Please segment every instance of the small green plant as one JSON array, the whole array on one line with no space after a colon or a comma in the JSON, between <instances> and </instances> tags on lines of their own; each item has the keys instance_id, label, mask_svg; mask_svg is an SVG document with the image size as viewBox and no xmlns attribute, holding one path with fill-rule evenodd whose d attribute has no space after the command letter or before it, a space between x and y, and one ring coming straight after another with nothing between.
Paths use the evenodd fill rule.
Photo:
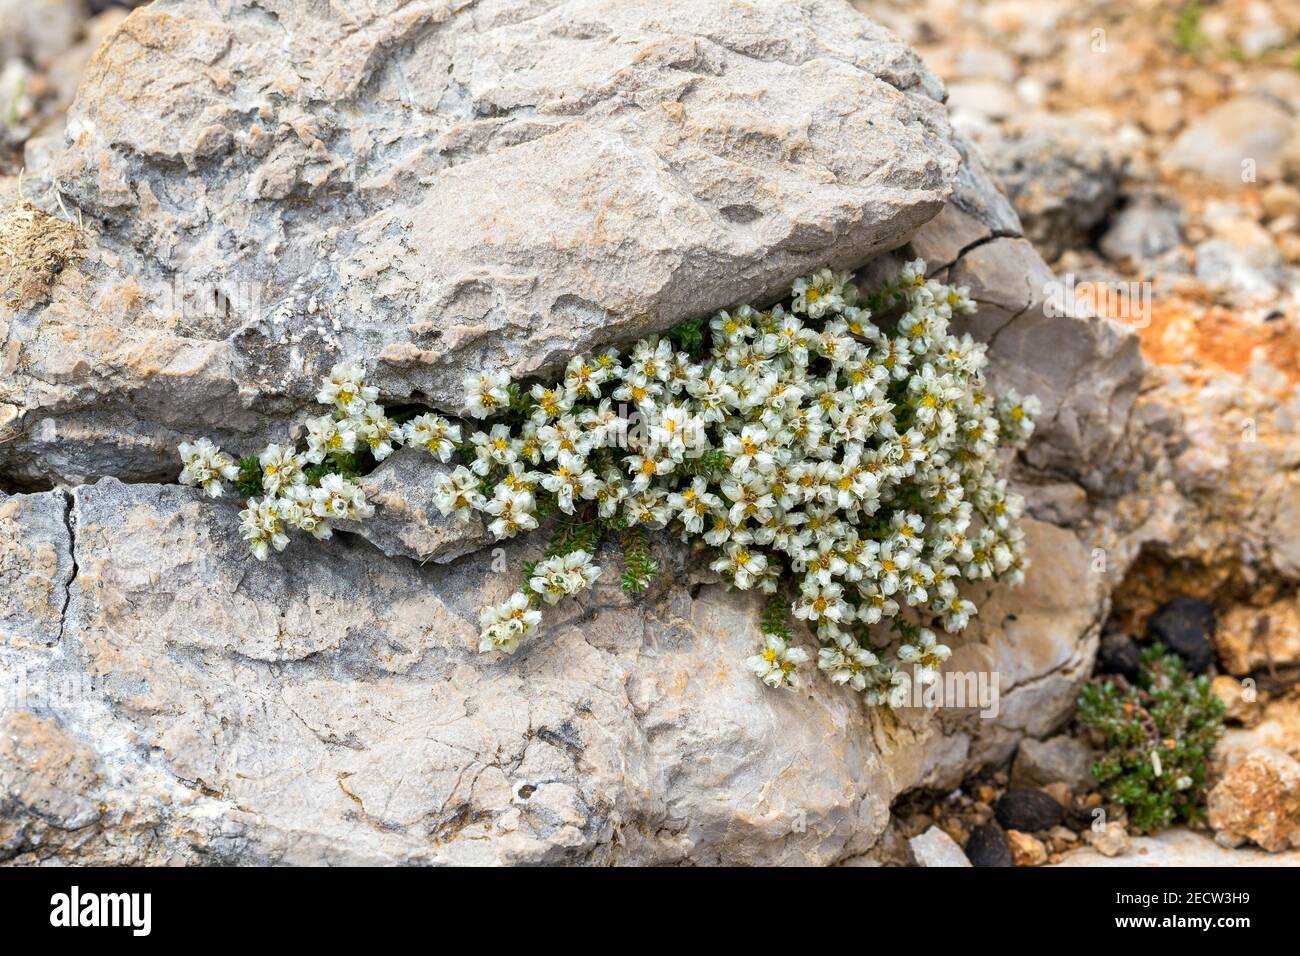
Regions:
<instances>
[{"instance_id":1,"label":"small green plant","mask_svg":"<svg viewBox=\"0 0 1300 956\"><path fill-rule=\"evenodd\" d=\"M1092 770L1108 798L1126 807L1134 828L1146 832L1161 830L1180 820L1195 822L1203 819L1210 754L1223 731L1224 704L1211 692L1208 677L1190 677L1180 659L1157 643L1143 651L1137 686L1118 685L1113 681L1087 684L1080 692L1078 710L1080 723L1105 751Z\"/></svg>"},{"instance_id":2,"label":"small green plant","mask_svg":"<svg viewBox=\"0 0 1300 956\"><path fill-rule=\"evenodd\" d=\"M1207 39L1201 27L1202 8L1198 0L1190 0L1179 9L1174 28L1174 42L1179 49L1191 55L1197 55L1206 47Z\"/></svg>"},{"instance_id":3,"label":"small green plant","mask_svg":"<svg viewBox=\"0 0 1300 956\"><path fill-rule=\"evenodd\" d=\"M9 108L5 115L5 124L12 129L18 126L21 118L21 107L26 88L26 75L19 75L10 100Z\"/></svg>"},{"instance_id":4,"label":"small green plant","mask_svg":"<svg viewBox=\"0 0 1300 956\"><path fill-rule=\"evenodd\" d=\"M625 569L621 581L621 587L626 592L634 594L640 593L648 587L659 572L658 563L650 557L648 540L644 529L639 526L632 526L623 530L623 542Z\"/></svg>"}]
</instances>

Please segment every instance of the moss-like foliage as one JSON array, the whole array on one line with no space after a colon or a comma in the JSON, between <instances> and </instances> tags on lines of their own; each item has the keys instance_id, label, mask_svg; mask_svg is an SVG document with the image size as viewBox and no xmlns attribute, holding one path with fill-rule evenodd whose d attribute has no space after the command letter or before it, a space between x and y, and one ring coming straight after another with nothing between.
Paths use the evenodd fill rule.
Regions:
<instances>
[{"instance_id":1,"label":"moss-like foliage","mask_svg":"<svg viewBox=\"0 0 1300 956\"><path fill-rule=\"evenodd\" d=\"M1090 683L1082 689L1078 701L1079 723L1105 750L1092 769L1107 798L1126 807L1134 828L1146 832L1160 830L1180 821L1195 822L1204 818L1209 757L1223 730L1224 703L1211 692L1208 678L1188 675L1181 660L1157 643L1144 650L1137 686L1121 686L1112 680Z\"/></svg>"}]
</instances>

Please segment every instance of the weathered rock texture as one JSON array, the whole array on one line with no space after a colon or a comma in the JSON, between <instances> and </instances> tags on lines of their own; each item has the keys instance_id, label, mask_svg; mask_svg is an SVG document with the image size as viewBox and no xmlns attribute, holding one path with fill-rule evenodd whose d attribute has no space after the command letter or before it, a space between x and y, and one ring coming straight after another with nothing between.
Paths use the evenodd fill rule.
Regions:
<instances>
[{"instance_id":1,"label":"weathered rock texture","mask_svg":"<svg viewBox=\"0 0 1300 956\"><path fill-rule=\"evenodd\" d=\"M297 548L258 564L230 534L235 505L212 504L187 488L104 481L72 491L71 523L50 544L77 562L58 645L2 648L10 708L3 738L17 770L4 778L0 852L9 857L108 861L427 862L832 862L867 851L886 824L892 797L916 784L951 785L982 760L1004 758L1021 731L1042 733L1067 710L1074 685L1087 669L1100 592L1063 599L1062 583L1078 574L1082 549L1068 532L1035 522L1028 527L1037 572L1022 592L992 596L956 654L954 668L998 670L1003 685L997 719L981 720L972 711L891 713L866 711L856 695L816 678L802 693L773 694L742 667L757 630L761 599L704 582L675 547L662 550L671 580L701 582L697 592L671 584L632 602L611 581L578 606L560 609L545 635L509 659L482 658L475 649L475 610L514 588L517 560L535 544L522 540L507 548L508 572L494 574L489 551L444 566L383 557L365 542L340 539L323 548ZM142 828L154 834L144 845L128 838Z\"/></svg>"},{"instance_id":2,"label":"weathered rock texture","mask_svg":"<svg viewBox=\"0 0 1300 956\"><path fill-rule=\"evenodd\" d=\"M1216 830L1216 839L1228 846L1236 846L1248 840L1271 852L1285 850L1293 846L1300 847L1300 763L1283 751L1261 748L1248 754L1227 770L1208 795L1208 823Z\"/></svg>"},{"instance_id":3,"label":"weathered rock texture","mask_svg":"<svg viewBox=\"0 0 1300 956\"><path fill-rule=\"evenodd\" d=\"M0 446L0 471L23 481L166 478L177 438L200 432L260 438L309 398L321 373L342 356L380 360L376 377L390 397L419 393L454 409L465 370L499 366L520 374L555 368L581 349L636 336L722 306L771 298L813 267L854 265L909 238L946 200L958 166L938 83L901 42L836 0L778 3L413 1L348 10L282 2L171 0L136 11L96 53L67 121L68 148L55 171L65 202L98 228L96 242L42 303L5 315L0 426L19 437Z\"/></svg>"},{"instance_id":4,"label":"weathered rock texture","mask_svg":"<svg viewBox=\"0 0 1300 956\"><path fill-rule=\"evenodd\" d=\"M1271 854L1251 848L1233 850L1222 847L1207 835L1180 828L1164 831L1154 836L1135 837L1132 841L1133 849L1117 857L1108 857L1091 847L1077 849L1068 853L1058 865L1068 867L1219 867L1300 866L1300 850Z\"/></svg>"},{"instance_id":5,"label":"weathered rock texture","mask_svg":"<svg viewBox=\"0 0 1300 956\"><path fill-rule=\"evenodd\" d=\"M42 560L0 563L12 596L1 603L0 858L73 862L832 862L868 859L898 794L917 786L954 787L971 768L1009 759L1020 739L1057 731L1090 669L1121 561L1097 568L1089 519L1110 487L1143 371L1134 334L1078 309L1047 309L1054 281L977 159L948 134L939 87L899 42L836 2L409 4L361 23L294 4L159 3L133 14L97 57L70 121L60 181L97 234L41 305L6 316L0 470L13 485L66 479L71 491L12 496L0 503L4 532ZM417 493L400 493L410 461L398 455L366 480L381 513L365 532L253 561L235 535L235 507L169 484L119 482L175 475L174 440L197 430L260 442L305 401L318 370L342 354L376 357L389 396L419 392L445 404L461 369L487 364L524 372L550 367L575 350L635 335L738 300L762 298L812 266L855 266L889 248L860 273L862 282L915 254L970 289L980 307L965 329L990 344L993 384L1039 394L1046 413L1016 477L1030 501L1027 586L976 597L981 615L955 643L950 670L997 675L997 710L872 711L816 674L801 693L772 693L742 668L758 631L759 598L728 592L677 546L657 543L663 583L632 601L608 578L509 659L476 653L476 609L513 589L520 559L541 549L529 538L487 551L480 531L440 523ZM175 275L229 291L230 311L159 313L155 302ZM254 317L239 304L238 282L265 282L268 313Z\"/></svg>"}]
</instances>

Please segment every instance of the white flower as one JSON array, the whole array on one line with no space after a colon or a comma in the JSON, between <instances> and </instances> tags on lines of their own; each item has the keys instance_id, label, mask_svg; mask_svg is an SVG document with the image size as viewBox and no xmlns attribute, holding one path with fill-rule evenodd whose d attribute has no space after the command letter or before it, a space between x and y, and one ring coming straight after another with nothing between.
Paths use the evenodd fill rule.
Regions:
<instances>
[{"instance_id":1,"label":"white flower","mask_svg":"<svg viewBox=\"0 0 1300 956\"><path fill-rule=\"evenodd\" d=\"M653 420L649 432L650 441L674 455L680 455L700 447L703 437L703 422L693 416L686 407L670 403L664 407Z\"/></svg>"},{"instance_id":2,"label":"white flower","mask_svg":"<svg viewBox=\"0 0 1300 956\"><path fill-rule=\"evenodd\" d=\"M382 459L400 444L418 445L452 468L434 466L433 501L441 512L467 521L477 510L498 539L535 529L547 513L559 526L559 543L627 530L632 569L641 563L640 529L672 527L674 535L712 548L711 565L736 587L776 595L771 606L807 623L823 644L817 660L833 681L861 691L868 702L904 706L913 680L934 681L950 651L920 621L956 633L979 611L957 588L964 581L1020 582L1025 575L1023 504L1002 479L1004 451L1029 439L1039 403L1010 392L996 399L985 386L986 347L949 331L951 319L976 308L967 291L928 277L919 259L872 293L887 321L877 326L844 276L824 270L796 282L788 304L761 311L742 305L672 334L638 341L624 360L615 348L570 360L561 381L531 382L524 393L501 371L468 376L464 382L468 414L491 421L468 437L470 468L460 464L461 427L430 411L395 426L356 363L337 365L318 395L333 410L307 423L305 446L270 446L259 459L266 498L250 501L240 521L258 557L285 546L291 531L326 539L335 520L355 520L372 512L358 484L335 473L307 482L319 474ZM588 588L599 571L585 550L531 564L524 589L481 615L480 648L511 652L538 624L544 607ZM206 441L182 446L182 480L219 495L222 482L240 477L236 461ZM792 686L808 653L775 636L748 662L767 683ZM890 626L905 634L896 658L881 662L866 646ZM360 447L371 453L350 461L346 456Z\"/></svg>"},{"instance_id":3,"label":"white flower","mask_svg":"<svg viewBox=\"0 0 1300 956\"><path fill-rule=\"evenodd\" d=\"M566 513L573 514L575 497L591 497L595 495L583 495L584 490L592 488L596 477L588 470L586 460L567 451L561 451L552 471L541 479L544 488L556 495L558 507Z\"/></svg>"},{"instance_id":4,"label":"white flower","mask_svg":"<svg viewBox=\"0 0 1300 956\"><path fill-rule=\"evenodd\" d=\"M284 532L284 522L279 512L278 503L275 499L269 497L261 499L253 498L248 500L246 508L240 512L241 530L257 560L266 560L271 550L282 551L288 543L288 537Z\"/></svg>"},{"instance_id":5,"label":"white flower","mask_svg":"<svg viewBox=\"0 0 1300 956\"><path fill-rule=\"evenodd\" d=\"M395 443L399 445L404 434L403 429L387 417L386 413L382 406L372 403L367 405L353 421L359 439L367 445L376 461L383 461L392 453Z\"/></svg>"},{"instance_id":6,"label":"white flower","mask_svg":"<svg viewBox=\"0 0 1300 956\"><path fill-rule=\"evenodd\" d=\"M531 388L530 393L536 404L531 417L539 426L569 412L574 403L574 397L563 387L547 387L537 383Z\"/></svg>"},{"instance_id":7,"label":"white flower","mask_svg":"<svg viewBox=\"0 0 1300 956\"><path fill-rule=\"evenodd\" d=\"M285 523L297 529L308 533L320 541L332 537L332 528L325 518L316 513L311 488L305 485L293 485L286 489L283 496L277 503L278 512Z\"/></svg>"},{"instance_id":8,"label":"white flower","mask_svg":"<svg viewBox=\"0 0 1300 956\"><path fill-rule=\"evenodd\" d=\"M601 397L600 386L607 378L608 372L598 364L590 361L584 356L575 356L569 363L566 369L564 385L570 400L597 399Z\"/></svg>"},{"instance_id":9,"label":"white flower","mask_svg":"<svg viewBox=\"0 0 1300 956\"><path fill-rule=\"evenodd\" d=\"M538 521L534 513L535 501L532 495L526 491L516 491L506 485L497 485L494 496L482 506L482 510L494 518L489 524L489 529L497 539L505 539L523 531L534 530L538 525Z\"/></svg>"},{"instance_id":10,"label":"white flower","mask_svg":"<svg viewBox=\"0 0 1300 956\"><path fill-rule=\"evenodd\" d=\"M591 438L584 433L577 420L569 415L564 415L551 424L540 427L537 433L543 457L547 460L554 460L563 452L584 456L590 448Z\"/></svg>"},{"instance_id":11,"label":"white flower","mask_svg":"<svg viewBox=\"0 0 1300 956\"><path fill-rule=\"evenodd\" d=\"M323 404L333 405L346 414L350 414L377 400L378 389L364 384L364 372L361 366L355 363L339 363L333 367L326 381L317 395L317 401Z\"/></svg>"},{"instance_id":12,"label":"white flower","mask_svg":"<svg viewBox=\"0 0 1300 956\"><path fill-rule=\"evenodd\" d=\"M461 438L461 427L434 413L426 413L416 416L405 425L403 439L406 444L424 449L442 462L448 462Z\"/></svg>"},{"instance_id":13,"label":"white flower","mask_svg":"<svg viewBox=\"0 0 1300 956\"><path fill-rule=\"evenodd\" d=\"M221 497L223 493L223 480L233 480L239 476L239 465L206 437L191 443L182 443L178 449L183 465L179 480L182 484L202 487L209 497Z\"/></svg>"},{"instance_id":14,"label":"white flower","mask_svg":"<svg viewBox=\"0 0 1300 956\"><path fill-rule=\"evenodd\" d=\"M769 472L775 468L775 460L767 446L769 439L768 433L760 426L745 425L739 435L727 434L724 439L723 447L728 456L733 459L731 468L732 474L741 475L753 468L761 472Z\"/></svg>"},{"instance_id":15,"label":"white flower","mask_svg":"<svg viewBox=\"0 0 1300 956\"><path fill-rule=\"evenodd\" d=\"M510 377L504 372L465 375L463 382L465 395L465 404L469 414L476 418L485 418L503 412L508 406Z\"/></svg>"},{"instance_id":16,"label":"white flower","mask_svg":"<svg viewBox=\"0 0 1300 956\"><path fill-rule=\"evenodd\" d=\"M798 646L790 646L781 636L770 634L766 636L763 649L757 654L747 659L746 664L765 684L774 688L784 686L796 688L802 683L796 670L797 666L808 660L808 653Z\"/></svg>"},{"instance_id":17,"label":"white flower","mask_svg":"<svg viewBox=\"0 0 1300 956\"><path fill-rule=\"evenodd\" d=\"M337 419L332 415L327 414L307 421L307 435L308 451L304 456L305 460L312 463L321 463L329 455L339 453L350 453L356 450L357 438L353 420L348 418Z\"/></svg>"},{"instance_id":18,"label":"white flower","mask_svg":"<svg viewBox=\"0 0 1300 956\"><path fill-rule=\"evenodd\" d=\"M939 669L952 653L946 645L938 644L935 634L929 629L921 628L915 639L900 646L897 657L901 662L915 665L917 684L931 683L939 678Z\"/></svg>"},{"instance_id":19,"label":"white flower","mask_svg":"<svg viewBox=\"0 0 1300 956\"><path fill-rule=\"evenodd\" d=\"M497 424L492 427L489 433L477 432L469 437L476 457L471 467L476 474L486 477L495 466L505 467L514 463L519 457L520 443L512 438L509 426L504 424Z\"/></svg>"},{"instance_id":20,"label":"white flower","mask_svg":"<svg viewBox=\"0 0 1300 956\"><path fill-rule=\"evenodd\" d=\"M1022 399L1016 391L1010 390L997 401L997 411L1004 430L1014 441L1023 442L1034 432L1034 420L1041 412L1041 403L1034 395Z\"/></svg>"},{"instance_id":21,"label":"white flower","mask_svg":"<svg viewBox=\"0 0 1300 956\"><path fill-rule=\"evenodd\" d=\"M806 314L811 318L820 318L828 312L842 310L846 304L845 295L845 285L848 276L836 275L828 269L824 269L814 275L796 280L793 287L794 294L792 307L795 312Z\"/></svg>"},{"instance_id":22,"label":"white flower","mask_svg":"<svg viewBox=\"0 0 1300 956\"><path fill-rule=\"evenodd\" d=\"M897 670L888 663L883 663L870 669L866 677L866 686L864 690L864 701L870 706L899 706L906 702L911 685L911 680L904 672Z\"/></svg>"},{"instance_id":23,"label":"white flower","mask_svg":"<svg viewBox=\"0 0 1300 956\"><path fill-rule=\"evenodd\" d=\"M364 491L356 484L338 474L332 473L324 476L316 488L311 489L312 511L321 518L329 520L355 520L370 517L374 509L365 499Z\"/></svg>"},{"instance_id":24,"label":"white flower","mask_svg":"<svg viewBox=\"0 0 1300 956\"><path fill-rule=\"evenodd\" d=\"M668 507L677 513L678 517L686 531L692 534L699 534L703 531L706 521L719 512L722 507L722 500L708 491L708 485L704 477L695 477L690 485L680 491L669 495L667 501Z\"/></svg>"},{"instance_id":25,"label":"white flower","mask_svg":"<svg viewBox=\"0 0 1300 956\"><path fill-rule=\"evenodd\" d=\"M307 479L303 473L304 459L299 457L290 446L283 446L273 444L266 447L257 458L262 469L262 485L264 492L273 496L292 485L304 483Z\"/></svg>"},{"instance_id":26,"label":"white flower","mask_svg":"<svg viewBox=\"0 0 1300 956\"><path fill-rule=\"evenodd\" d=\"M464 466L459 466L450 473L443 475L436 479L433 498L435 504L444 516L455 514L462 520L468 520L473 509L483 510L486 502L480 490L480 479Z\"/></svg>"},{"instance_id":27,"label":"white flower","mask_svg":"<svg viewBox=\"0 0 1300 956\"><path fill-rule=\"evenodd\" d=\"M723 555L713 562L711 566L713 570L729 575L738 589L745 590L750 589L767 568L767 557L761 552L750 547L746 542L739 540L734 536L726 545Z\"/></svg>"},{"instance_id":28,"label":"white flower","mask_svg":"<svg viewBox=\"0 0 1300 956\"><path fill-rule=\"evenodd\" d=\"M550 604L555 604L563 597L572 595L589 587L600 576L601 568L593 564L591 557L586 551L580 550L550 558L536 565L528 586Z\"/></svg>"},{"instance_id":29,"label":"white flower","mask_svg":"<svg viewBox=\"0 0 1300 956\"><path fill-rule=\"evenodd\" d=\"M633 490L638 491L646 489L654 478L671 472L675 466L675 462L665 449L657 446L652 446L644 450L642 454L628 456L624 461L632 481Z\"/></svg>"},{"instance_id":30,"label":"white flower","mask_svg":"<svg viewBox=\"0 0 1300 956\"><path fill-rule=\"evenodd\" d=\"M834 645L822 648L818 655L818 665L836 684L846 684L854 690L862 691L866 688L869 671L878 664L878 659L874 653L853 643L842 645Z\"/></svg>"},{"instance_id":31,"label":"white flower","mask_svg":"<svg viewBox=\"0 0 1300 956\"><path fill-rule=\"evenodd\" d=\"M880 589L885 595L892 595L898 591L903 575L911 565L913 560L912 552L896 544L892 539L879 546L874 542L869 543L868 550L871 556L869 562L870 573L878 581Z\"/></svg>"},{"instance_id":32,"label":"white flower","mask_svg":"<svg viewBox=\"0 0 1300 956\"><path fill-rule=\"evenodd\" d=\"M519 640L533 632L541 621L542 613L532 608L528 595L516 591L505 603L485 608L480 614L480 638L479 651L485 653L496 650L511 654L517 649Z\"/></svg>"},{"instance_id":33,"label":"white flower","mask_svg":"<svg viewBox=\"0 0 1300 956\"><path fill-rule=\"evenodd\" d=\"M842 596L843 588L835 582L819 584L814 581L805 584L798 599L792 609L794 616L802 620L813 621L826 621L838 624L851 620L852 610Z\"/></svg>"}]
</instances>

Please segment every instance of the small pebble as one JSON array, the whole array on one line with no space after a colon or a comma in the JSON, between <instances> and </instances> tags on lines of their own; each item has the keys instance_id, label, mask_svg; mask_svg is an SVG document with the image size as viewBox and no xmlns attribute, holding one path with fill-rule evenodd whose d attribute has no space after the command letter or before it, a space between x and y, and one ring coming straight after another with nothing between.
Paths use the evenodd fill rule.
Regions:
<instances>
[{"instance_id":1,"label":"small pebble","mask_svg":"<svg viewBox=\"0 0 1300 956\"><path fill-rule=\"evenodd\" d=\"M995 804L994 810L1000 824L1007 829L1028 832L1046 831L1060 824L1064 818L1064 808L1058 800L1044 790L1025 788L1009 789Z\"/></svg>"},{"instance_id":2,"label":"small pebble","mask_svg":"<svg viewBox=\"0 0 1300 956\"><path fill-rule=\"evenodd\" d=\"M972 832L965 846L965 852L974 867L1008 867L1012 865L1011 853L1006 835L998 825L992 823L977 826Z\"/></svg>"}]
</instances>

